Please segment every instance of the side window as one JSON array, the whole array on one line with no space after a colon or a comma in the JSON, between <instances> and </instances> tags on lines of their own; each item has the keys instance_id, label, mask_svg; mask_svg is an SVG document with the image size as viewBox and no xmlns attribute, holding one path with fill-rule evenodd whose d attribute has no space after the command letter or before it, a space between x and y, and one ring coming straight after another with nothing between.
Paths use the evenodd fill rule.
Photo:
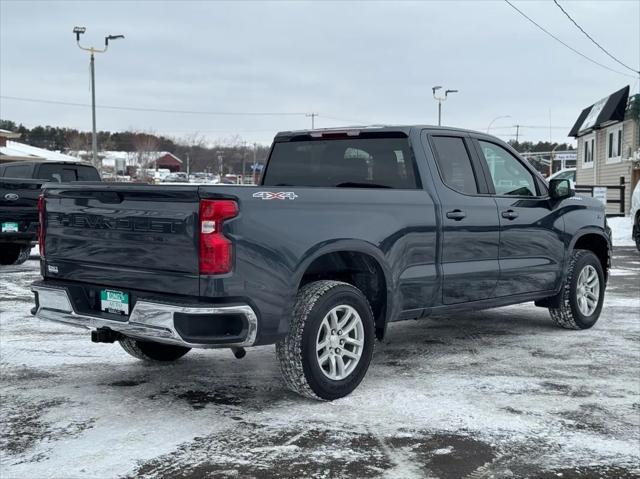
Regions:
<instances>
[{"instance_id":1,"label":"side window","mask_svg":"<svg viewBox=\"0 0 640 479\"><path fill-rule=\"evenodd\" d=\"M31 170L32 166L30 165L6 165L4 173L4 177L11 178L30 178L31 174Z\"/></svg>"},{"instance_id":2,"label":"side window","mask_svg":"<svg viewBox=\"0 0 640 479\"><path fill-rule=\"evenodd\" d=\"M463 139L459 137L451 137L437 136L432 138L435 150L437 163L439 172L444 183L451 188L459 192L467 194L478 194L478 188L470 157Z\"/></svg>"},{"instance_id":3,"label":"side window","mask_svg":"<svg viewBox=\"0 0 640 479\"><path fill-rule=\"evenodd\" d=\"M99 175L96 169L90 166L80 166L80 164L77 168L78 181L100 181Z\"/></svg>"},{"instance_id":4,"label":"side window","mask_svg":"<svg viewBox=\"0 0 640 479\"><path fill-rule=\"evenodd\" d=\"M489 168L495 190L497 195L532 196L537 196L534 177L520 161L508 151L498 145L480 140L479 142L481 150Z\"/></svg>"}]
</instances>

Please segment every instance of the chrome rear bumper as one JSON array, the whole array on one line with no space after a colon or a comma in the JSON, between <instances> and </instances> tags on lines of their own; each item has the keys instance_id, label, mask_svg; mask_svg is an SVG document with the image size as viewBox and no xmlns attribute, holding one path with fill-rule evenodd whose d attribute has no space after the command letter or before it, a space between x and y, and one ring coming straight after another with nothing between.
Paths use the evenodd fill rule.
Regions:
<instances>
[{"instance_id":1,"label":"chrome rear bumper","mask_svg":"<svg viewBox=\"0 0 640 479\"><path fill-rule=\"evenodd\" d=\"M211 306L165 304L138 299L126 321L112 320L75 311L66 288L34 285L30 288L38 296L36 314L38 318L90 329L108 328L134 338L196 348L246 347L255 344L257 332L257 317L253 309L247 305ZM243 336L240 340L232 342L206 343L191 342L184 339L176 328L174 316L177 312L186 315L208 315L214 322L218 317L222 322L225 316L242 315L246 321Z\"/></svg>"}]
</instances>

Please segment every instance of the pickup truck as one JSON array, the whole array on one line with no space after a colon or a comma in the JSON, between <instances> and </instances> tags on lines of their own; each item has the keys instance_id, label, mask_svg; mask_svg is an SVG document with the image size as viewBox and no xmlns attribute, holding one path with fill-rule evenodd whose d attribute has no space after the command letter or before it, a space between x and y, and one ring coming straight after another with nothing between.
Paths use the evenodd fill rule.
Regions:
<instances>
[{"instance_id":1,"label":"pickup truck","mask_svg":"<svg viewBox=\"0 0 640 479\"><path fill-rule=\"evenodd\" d=\"M258 186L105 184L99 185L48 184L44 190L41 272L44 279L33 284L37 317L92 329L93 342L119 342L126 352L141 360L174 361L193 348L230 348L240 358L249 346L274 344L286 386L304 396L332 401L356 389L368 369L376 339L382 340L390 322L530 302L549 309L552 321L565 329L590 329L600 317L610 260L611 238L602 202L573 195L569 180L555 180L549 184L507 144L489 135L465 130L424 126L406 126L282 132L276 136Z\"/></svg>"},{"instance_id":2,"label":"pickup truck","mask_svg":"<svg viewBox=\"0 0 640 479\"><path fill-rule=\"evenodd\" d=\"M18 264L22 263L28 259L31 249L36 244L38 233L38 213L37 204L42 185L47 182L94 181L100 181L100 177L95 167L87 163L56 161L20 161L0 164L0 265Z\"/></svg>"}]
</instances>

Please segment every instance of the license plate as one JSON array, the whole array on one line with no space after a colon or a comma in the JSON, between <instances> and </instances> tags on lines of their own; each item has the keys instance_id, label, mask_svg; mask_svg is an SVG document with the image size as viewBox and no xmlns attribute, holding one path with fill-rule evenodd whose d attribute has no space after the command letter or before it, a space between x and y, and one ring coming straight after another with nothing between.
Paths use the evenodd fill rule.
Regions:
<instances>
[{"instance_id":1,"label":"license plate","mask_svg":"<svg viewBox=\"0 0 640 479\"><path fill-rule=\"evenodd\" d=\"M100 294L101 304L101 311L124 315L129 315L129 297L128 293L115 290L101 290Z\"/></svg>"},{"instance_id":2,"label":"license plate","mask_svg":"<svg viewBox=\"0 0 640 479\"><path fill-rule=\"evenodd\" d=\"M19 227L18 223L14 222L3 222L1 226L1 231L4 232L19 232Z\"/></svg>"}]
</instances>

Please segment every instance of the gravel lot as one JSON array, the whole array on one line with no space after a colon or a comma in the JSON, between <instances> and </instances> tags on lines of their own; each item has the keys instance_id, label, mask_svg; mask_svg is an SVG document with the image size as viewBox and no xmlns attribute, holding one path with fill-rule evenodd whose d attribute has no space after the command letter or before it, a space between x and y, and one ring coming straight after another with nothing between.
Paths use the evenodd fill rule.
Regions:
<instances>
[{"instance_id":1,"label":"gravel lot","mask_svg":"<svg viewBox=\"0 0 640 479\"><path fill-rule=\"evenodd\" d=\"M614 265L601 320L591 331L562 331L551 324L547 311L528 304L461 315L393 324L384 343L379 344L366 380L352 396L328 404L306 400L284 390L272 346L250 349L245 359L235 360L229 351L194 351L173 365L148 365L131 358L117 345L91 344L88 332L35 320L28 312L32 305L28 284L39 276L37 260L0 270L0 478L142 477L200 478L205 477L382 477L488 478L492 477L579 478L640 478L640 254L632 247L618 247L615 252Z\"/></svg>"}]
</instances>

